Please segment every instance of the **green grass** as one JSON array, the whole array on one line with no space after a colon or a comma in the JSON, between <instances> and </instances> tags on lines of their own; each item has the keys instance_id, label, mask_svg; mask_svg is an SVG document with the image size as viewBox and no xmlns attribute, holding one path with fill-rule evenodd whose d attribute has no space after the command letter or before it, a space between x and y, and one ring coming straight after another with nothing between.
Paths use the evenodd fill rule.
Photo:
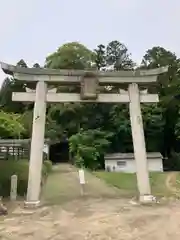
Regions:
<instances>
[{"instance_id":1,"label":"green grass","mask_svg":"<svg viewBox=\"0 0 180 240\"><path fill-rule=\"evenodd\" d=\"M124 173L110 172L94 172L95 175L100 178L104 180L105 180L105 182L116 187L120 189L124 192L125 195L127 193L131 194L135 194L137 191L136 181L136 177L135 174Z\"/></svg>"},{"instance_id":2,"label":"green grass","mask_svg":"<svg viewBox=\"0 0 180 240\"><path fill-rule=\"evenodd\" d=\"M120 189L124 195L130 196L137 195L138 193L137 185L136 174L128 173L108 172L94 172L94 173L98 178L102 179L107 183L116 187ZM166 184L166 180L169 173L159 172L152 172L154 173L150 173L150 180L152 192L155 196L161 197L165 196L166 197L171 196L176 194L168 188L167 188ZM180 190L180 182L175 182L175 187ZM180 173L179 172L176 179L180 179Z\"/></svg>"},{"instance_id":3,"label":"green grass","mask_svg":"<svg viewBox=\"0 0 180 240\"><path fill-rule=\"evenodd\" d=\"M22 196L23 197L26 195L28 182L29 163L28 160L17 160L19 161L11 160L1 160L0 163L0 171L1 169L0 176L0 196L7 197L9 197L10 194L11 178L12 175L17 175L18 178L17 189L18 196ZM44 183L48 175L51 171L52 166L51 162L47 161L45 161L42 168L42 183Z\"/></svg>"},{"instance_id":4,"label":"green grass","mask_svg":"<svg viewBox=\"0 0 180 240\"><path fill-rule=\"evenodd\" d=\"M76 198L80 193L80 191L78 179L74 178L74 176L73 169L68 168L66 164L60 164L56 166L53 166L52 170L48 177L47 181L42 191L42 197L41 195L42 200L48 204L52 205L57 204L61 204Z\"/></svg>"}]
</instances>

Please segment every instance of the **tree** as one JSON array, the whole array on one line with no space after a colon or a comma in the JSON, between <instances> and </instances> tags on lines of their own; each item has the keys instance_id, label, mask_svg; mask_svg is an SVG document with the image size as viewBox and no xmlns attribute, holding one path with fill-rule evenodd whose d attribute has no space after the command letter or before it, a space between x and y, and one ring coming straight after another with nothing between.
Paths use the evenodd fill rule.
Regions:
<instances>
[{"instance_id":1,"label":"tree","mask_svg":"<svg viewBox=\"0 0 180 240\"><path fill-rule=\"evenodd\" d=\"M36 62L33 66L33 68L41 68L39 64L37 63Z\"/></svg>"},{"instance_id":2,"label":"tree","mask_svg":"<svg viewBox=\"0 0 180 240\"><path fill-rule=\"evenodd\" d=\"M98 48L94 50L96 55L95 56L95 61L97 69L100 70L101 68L106 66L106 57L105 46L101 44L96 47Z\"/></svg>"},{"instance_id":3,"label":"tree","mask_svg":"<svg viewBox=\"0 0 180 240\"><path fill-rule=\"evenodd\" d=\"M94 53L83 45L77 42L70 42L72 43L67 43L58 48L58 50L47 57L45 63L45 67L49 68L58 69L80 69L91 68L91 66L94 61Z\"/></svg>"},{"instance_id":4,"label":"tree","mask_svg":"<svg viewBox=\"0 0 180 240\"><path fill-rule=\"evenodd\" d=\"M167 100L166 103L170 101L172 96L171 93L179 92L178 88L179 86L180 70L179 72L180 66L180 61L175 54L161 47L158 46L148 50L147 51L143 58L142 62L141 67L147 69L159 68L160 67L167 66L169 67L168 72L158 77L158 92L162 98L164 95L165 97L166 98L162 100Z\"/></svg>"},{"instance_id":5,"label":"tree","mask_svg":"<svg viewBox=\"0 0 180 240\"><path fill-rule=\"evenodd\" d=\"M7 138L20 137L23 132L25 131L24 127L20 122L20 118L21 116L17 114L12 113L8 113L1 111L0 112L0 134L1 138Z\"/></svg>"},{"instance_id":6,"label":"tree","mask_svg":"<svg viewBox=\"0 0 180 240\"><path fill-rule=\"evenodd\" d=\"M110 116L110 122L109 126L111 126L111 130L114 134L114 137L112 138L111 151L114 152L132 152L133 150L132 140L131 133L131 127L130 123L129 110L127 104L121 104L123 105L115 104L111 107L109 114Z\"/></svg>"},{"instance_id":7,"label":"tree","mask_svg":"<svg viewBox=\"0 0 180 240\"><path fill-rule=\"evenodd\" d=\"M25 90L25 84L20 81L18 81L13 78L8 77L8 78L5 79L0 90L0 108L5 111L9 112L20 113L24 111L25 107L24 103L20 102L13 102L12 99L12 93L15 92L24 92Z\"/></svg>"},{"instance_id":8,"label":"tree","mask_svg":"<svg viewBox=\"0 0 180 240\"><path fill-rule=\"evenodd\" d=\"M163 117L163 111L164 109L158 104L150 104L152 105L147 104L143 104L142 111L143 117L144 133L145 131L146 145L147 151L152 152L154 151L157 152L161 150L163 146L163 142L162 140L164 136L163 137L163 132L165 124L165 121Z\"/></svg>"},{"instance_id":9,"label":"tree","mask_svg":"<svg viewBox=\"0 0 180 240\"><path fill-rule=\"evenodd\" d=\"M164 126L163 133L164 135L163 140L164 142L162 151L164 155L170 157L172 152L173 152L176 144L176 137L175 130L176 124L178 120L179 110L179 106L180 100L179 102L180 76L180 61L175 54L161 47L158 46L148 50L143 58L141 68L151 69L164 66L169 66L168 72L158 77L158 83L156 88L160 96L160 105L163 109L163 116ZM153 89L151 88L148 90L153 91Z\"/></svg>"},{"instance_id":10,"label":"tree","mask_svg":"<svg viewBox=\"0 0 180 240\"><path fill-rule=\"evenodd\" d=\"M19 81L13 78L13 77L9 77L5 79L0 90L0 107L5 111L11 112L18 113L24 112L25 108L25 106L23 103L19 102L13 102L12 99L12 93L15 92L24 92L25 90L25 84L21 81ZM27 68L27 65L23 59L22 59L15 65L22 67Z\"/></svg>"},{"instance_id":11,"label":"tree","mask_svg":"<svg viewBox=\"0 0 180 240\"><path fill-rule=\"evenodd\" d=\"M134 65L133 61L130 59L130 55L128 52L128 50L125 45L116 40L113 41L112 41L107 45L106 52L106 61L108 65L113 65L115 70L129 70L133 69Z\"/></svg>"},{"instance_id":12,"label":"tree","mask_svg":"<svg viewBox=\"0 0 180 240\"><path fill-rule=\"evenodd\" d=\"M108 139L112 136L111 133L104 132L98 129L90 129L86 131L85 131L81 129L77 134L71 136L69 140L70 146L70 151L74 156L75 160L75 164L79 167L84 167L92 169L97 169L103 166L100 166L100 162L99 160L102 154L104 154L110 144L110 142Z\"/></svg>"},{"instance_id":13,"label":"tree","mask_svg":"<svg viewBox=\"0 0 180 240\"><path fill-rule=\"evenodd\" d=\"M22 59L17 63L17 66L27 68L27 66L26 62Z\"/></svg>"},{"instance_id":14,"label":"tree","mask_svg":"<svg viewBox=\"0 0 180 240\"><path fill-rule=\"evenodd\" d=\"M82 126L83 120L83 119L87 117L85 116L86 112L85 113L84 105L79 103L66 103L62 104L56 104L50 105L47 116L47 127L48 125L47 131L47 135L49 135L53 136L53 138L61 138L62 135L64 131L68 131L68 135L70 136L77 133ZM54 137L52 134L52 126L54 126L56 130L54 133Z\"/></svg>"},{"instance_id":15,"label":"tree","mask_svg":"<svg viewBox=\"0 0 180 240\"><path fill-rule=\"evenodd\" d=\"M33 111L31 110L27 110L23 113L22 113L19 119L20 123L23 125L25 130L24 129L23 136L25 138L31 138L32 129L33 117Z\"/></svg>"}]
</instances>

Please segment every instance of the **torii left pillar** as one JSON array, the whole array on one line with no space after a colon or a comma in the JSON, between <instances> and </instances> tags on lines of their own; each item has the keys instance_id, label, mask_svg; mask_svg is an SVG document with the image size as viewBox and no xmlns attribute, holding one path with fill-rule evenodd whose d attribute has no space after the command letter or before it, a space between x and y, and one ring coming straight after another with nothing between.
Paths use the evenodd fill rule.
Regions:
<instances>
[{"instance_id":1,"label":"torii left pillar","mask_svg":"<svg viewBox=\"0 0 180 240\"><path fill-rule=\"evenodd\" d=\"M45 132L46 110L46 102L47 90L47 86L46 82L42 81L38 82L36 86L35 100L33 118L33 128L32 130L31 149L29 165L29 176L28 181L27 198L25 204L26 207L34 207L38 206L40 202L39 198L40 194L41 181L42 165L43 158L44 136Z\"/></svg>"}]
</instances>

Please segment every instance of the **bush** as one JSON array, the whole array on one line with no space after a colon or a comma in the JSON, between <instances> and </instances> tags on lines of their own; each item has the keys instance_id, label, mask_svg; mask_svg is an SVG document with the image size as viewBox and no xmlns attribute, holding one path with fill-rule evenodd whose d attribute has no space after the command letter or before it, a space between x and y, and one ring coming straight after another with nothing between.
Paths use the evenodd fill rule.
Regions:
<instances>
[{"instance_id":1,"label":"bush","mask_svg":"<svg viewBox=\"0 0 180 240\"><path fill-rule=\"evenodd\" d=\"M18 176L18 180L17 193L19 196L23 196L27 193L28 177L29 165L27 160L13 161L15 160L2 161L1 159L0 164L0 196L7 197L10 195L11 176L13 175L17 175ZM46 162L46 166L44 163L42 170L42 180L47 177L47 176L49 172Z\"/></svg>"},{"instance_id":2,"label":"bush","mask_svg":"<svg viewBox=\"0 0 180 240\"><path fill-rule=\"evenodd\" d=\"M180 171L180 153L174 152L172 152L171 155L171 157L167 160L166 165L168 166L168 170L175 171Z\"/></svg>"},{"instance_id":3,"label":"bush","mask_svg":"<svg viewBox=\"0 0 180 240\"><path fill-rule=\"evenodd\" d=\"M10 192L11 178L12 175L16 174L18 177L18 190L17 188L18 195L23 196L25 193L27 189L28 175L28 162L26 161L14 161L11 160L7 161L0 161L0 196L6 197L9 196Z\"/></svg>"},{"instance_id":4,"label":"bush","mask_svg":"<svg viewBox=\"0 0 180 240\"><path fill-rule=\"evenodd\" d=\"M110 144L109 138L112 137L112 133L108 132L101 131L100 129L91 129L85 130L81 129L77 134L71 136L69 140L70 153L74 156L75 163L77 167L83 167L95 170L95 169L102 168L100 159L102 155L103 156Z\"/></svg>"},{"instance_id":5,"label":"bush","mask_svg":"<svg viewBox=\"0 0 180 240\"><path fill-rule=\"evenodd\" d=\"M52 170L52 162L48 160L45 160L44 163L43 163L46 169L47 174L49 174Z\"/></svg>"}]
</instances>

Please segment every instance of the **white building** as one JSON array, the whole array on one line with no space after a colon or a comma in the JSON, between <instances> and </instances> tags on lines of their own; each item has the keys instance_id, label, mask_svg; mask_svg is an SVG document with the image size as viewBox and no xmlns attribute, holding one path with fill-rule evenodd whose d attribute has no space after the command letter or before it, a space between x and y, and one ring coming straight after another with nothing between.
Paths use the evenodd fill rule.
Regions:
<instances>
[{"instance_id":1,"label":"white building","mask_svg":"<svg viewBox=\"0 0 180 240\"><path fill-rule=\"evenodd\" d=\"M136 165L133 153L111 153L113 154L109 154L105 155L105 167L106 171L124 172L128 173L132 173L136 172ZM148 165L148 170L154 172L163 172L163 170L162 155L158 152L153 152L151 153L147 153Z\"/></svg>"}]
</instances>

